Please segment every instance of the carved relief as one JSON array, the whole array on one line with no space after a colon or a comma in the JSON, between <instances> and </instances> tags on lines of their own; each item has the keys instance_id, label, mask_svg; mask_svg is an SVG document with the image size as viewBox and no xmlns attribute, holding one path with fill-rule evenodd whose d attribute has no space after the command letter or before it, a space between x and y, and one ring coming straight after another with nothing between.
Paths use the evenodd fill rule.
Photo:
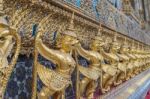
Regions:
<instances>
[{"instance_id":1,"label":"carved relief","mask_svg":"<svg viewBox=\"0 0 150 99\"><path fill-rule=\"evenodd\" d=\"M10 26L16 28L17 32L16 34L21 36L22 44L21 54L24 54L28 56L31 54L34 55L35 48L37 48L40 54L47 58L51 61L52 57L49 55L52 54L56 59L61 52L61 55L56 61L52 60L52 62L56 62L57 66L58 71L57 71L49 70L42 65L36 62L34 62L38 64L38 74L46 86L42 90L37 96L46 98L53 95L57 92L64 97L64 91L69 85L71 81L70 77L75 67L75 62L73 58L70 54L72 49L72 44L70 48L66 45L78 42L80 42L80 45L87 51L86 55L90 55L93 61L89 63L95 66L95 60L99 59L94 57L100 54L96 53L93 57L89 51L89 49L95 50L95 47L92 49L91 46L98 45L97 41L93 43L93 38L97 38L103 35L99 35L97 29L99 21L95 21L88 18L89 16L85 17L88 12L91 16L92 19L94 16L92 8L92 4L90 0L82 0L80 10L87 10L85 16L83 17L78 10L75 12L74 23L74 29L77 33L75 39L71 37L66 36L63 33L66 29L69 23L68 19L71 15L71 10L64 8L60 8L56 5L52 5L51 3L47 3L46 0L42 2L33 2L33 4L29 1L24 2L27 5L23 5L23 1L24 0L18 1L13 0L9 3L7 0L5 6L7 7L6 12L9 16L8 18L10 22ZM102 59L103 66L99 68L98 67L99 71L102 67L102 74L93 72L87 74L85 68L79 71L87 77L91 77L93 80L91 73L98 75L96 78L101 77L103 81L100 81L101 87L102 92L104 93L110 90L113 85L117 86L117 85L122 83L125 79L127 80L139 73L147 69L149 64L149 56L144 56L147 58L142 58L143 53L150 54L148 53L138 51L140 50L138 46L134 45L135 46L130 45L131 42L128 43L130 47L130 51L124 51L124 46L121 44L124 44L124 36L120 34L118 37L113 37L115 33L119 30L121 33L140 41L148 43L149 42L148 37L142 35L141 36L141 31L137 25L137 24L125 17L110 6L108 2L103 0L98 4L97 8L101 15L101 20L103 20L103 24L102 29L104 40L101 40L102 43L106 44L99 48L104 49L102 54L99 52L105 60ZM9 49L13 49L11 48L13 41L9 37L5 37L6 40L0 39L2 41L1 45L5 44L3 42L7 41L11 42L7 46L11 45ZM138 66L136 65L142 61L138 60L147 61L145 65L141 64ZM46 55L45 52L40 50L46 50L48 49L52 50L53 54L49 51ZM1 64L3 68L7 63L6 57L8 57L9 52L5 57L5 64ZM36 37L37 32L42 31L42 35ZM66 75L63 71L68 72L67 77L62 77L63 73ZM69 64L70 59L66 60L66 56L70 58L73 64ZM35 43L42 43L42 44L34 47ZM53 83L49 82L52 76L53 78ZM129 57L129 61L124 57L128 55ZM95 90L94 90L95 85L92 89L92 95ZM62 74L61 76L58 72L59 70ZM92 82L91 79L88 79L89 82ZM74 1L72 0L71 3L74 4ZM64 67L64 63L68 68ZM49 75L46 78L45 75L47 74ZM55 51L58 52L55 56ZM127 70L123 67L128 67ZM134 47L138 48L136 51ZM62 0L62 1L66 3L66 1ZM125 50L129 50L127 47ZM36 59L38 55L34 57ZM126 62L130 63L132 64L127 64ZM136 71L133 74L132 71ZM64 80L61 83L60 80ZM145 37L146 40L142 39ZM142 65L144 68L141 69ZM62 60L61 56L64 58ZM20 49L20 46L17 48ZM35 28L35 24L37 27ZM64 52L61 50L65 50Z\"/></svg>"}]
</instances>

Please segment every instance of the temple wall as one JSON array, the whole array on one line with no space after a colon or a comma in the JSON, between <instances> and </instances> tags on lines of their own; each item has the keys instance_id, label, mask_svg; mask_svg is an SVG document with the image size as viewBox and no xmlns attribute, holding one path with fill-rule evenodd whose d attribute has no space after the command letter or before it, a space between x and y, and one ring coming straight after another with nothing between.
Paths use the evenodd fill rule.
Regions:
<instances>
[{"instance_id":1,"label":"temple wall","mask_svg":"<svg viewBox=\"0 0 150 99\"><path fill-rule=\"evenodd\" d=\"M18 61L13 72L6 91L5 95L5 99L30 99L31 95L31 91L32 67L33 59L31 54L33 54L34 42L32 34L33 26L36 24L42 24L42 27L38 27L38 29L44 29L44 34L43 41L49 46L51 46L51 42L54 32L60 28L59 33L65 30L70 20L68 20L71 16L72 12L75 12L75 29L78 37L84 47L84 48L88 49L91 39L97 36L97 31L101 22L103 29L103 36L110 38L114 33L118 33L118 41L121 41L120 44L123 42L125 37L127 37L127 42L130 44L135 39L135 46L139 42L140 44L145 46L145 50L150 44L150 35L148 35L147 31L143 30L138 22L131 18L125 15L125 14L118 10L111 4L105 0L91 0L43 0L43 2L36 0L5 0L4 3L5 11L8 16L9 21L11 26L17 29L18 33L21 35L22 41L22 47L21 52L22 56L20 56ZM70 89L72 90L65 94L68 98L74 96L74 90ZM43 63L48 65L51 69L53 67L51 63L44 61ZM81 58L81 64L87 65L87 61ZM37 87L40 88L40 83ZM47 21L43 21L44 18ZM12 91L15 89L17 91Z\"/></svg>"},{"instance_id":2,"label":"temple wall","mask_svg":"<svg viewBox=\"0 0 150 99\"><path fill-rule=\"evenodd\" d=\"M146 31L141 29L140 24L134 20L129 17L128 17L120 11L118 10L108 2L105 0L96 1L98 0L93 1L79 0L81 2L75 2L74 0L70 1L64 0L59 0L55 1L53 0L49 2L48 0L44 2L45 1L41 2L32 5L30 1L26 1L26 6L24 1L13 1L13 0L8 4L6 1L6 11L9 16L10 20L10 24L14 27L17 28L18 32L21 32L23 39L25 36L29 39L32 39L28 36L33 34L30 32L32 31L32 27L34 24L38 24L43 18L47 17L47 15L52 14L54 14L48 19L52 21L44 25L48 24L51 29L46 31L51 32L52 32L62 25L65 24L66 26L62 27L62 30L68 25L64 23L64 19L66 23L66 18L71 16L71 11L75 11L76 14L75 19L75 27L77 31L79 39L82 35L81 31L82 32L84 32L84 36L82 40L84 41L84 40L88 41L89 37L92 37L96 35L97 28L99 27L99 22L101 22L103 27L105 28L103 29L110 32L107 34L113 34L113 32L117 32L123 37L125 36L132 40L133 39L142 43L147 44L149 45L150 41L150 36L148 35L147 35ZM28 46L30 45L28 41L31 41L26 39L25 38L24 43L28 42ZM64 16L62 18L61 14L62 15ZM88 31L87 27L88 28L90 29ZM57 18L54 17L57 16ZM36 7L34 6L37 5Z\"/></svg>"}]
</instances>

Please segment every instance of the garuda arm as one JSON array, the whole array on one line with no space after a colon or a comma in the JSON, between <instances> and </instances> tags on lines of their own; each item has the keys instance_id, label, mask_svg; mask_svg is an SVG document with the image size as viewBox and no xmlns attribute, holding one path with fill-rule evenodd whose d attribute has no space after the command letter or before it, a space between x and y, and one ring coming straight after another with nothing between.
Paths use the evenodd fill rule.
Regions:
<instances>
[{"instance_id":1,"label":"garuda arm","mask_svg":"<svg viewBox=\"0 0 150 99\"><path fill-rule=\"evenodd\" d=\"M60 65L59 62L60 61L57 54L56 55L56 51L52 49L47 47L43 42L41 38L41 33L43 32L39 32L37 35L36 40L35 44L36 42L36 48L41 55L45 58L49 60L55 64Z\"/></svg>"},{"instance_id":2,"label":"garuda arm","mask_svg":"<svg viewBox=\"0 0 150 99\"><path fill-rule=\"evenodd\" d=\"M76 46L75 44L75 49L77 53L89 61L91 60L91 58L89 54L89 51L85 50L81 45L79 42Z\"/></svg>"}]
</instances>

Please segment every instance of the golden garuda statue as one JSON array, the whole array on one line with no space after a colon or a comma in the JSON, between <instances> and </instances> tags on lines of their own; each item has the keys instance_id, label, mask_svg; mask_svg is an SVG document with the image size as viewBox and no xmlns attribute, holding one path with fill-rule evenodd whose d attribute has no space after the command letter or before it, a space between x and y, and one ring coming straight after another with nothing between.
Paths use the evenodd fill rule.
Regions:
<instances>
[{"instance_id":1,"label":"golden garuda statue","mask_svg":"<svg viewBox=\"0 0 150 99\"><path fill-rule=\"evenodd\" d=\"M100 37L101 27L100 27L98 31L98 35L94 38L93 37L92 42L90 46L90 50L87 50L82 47L80 43L79 43L74 46L76 48L74 48L78 56L79 56L79 55L83 57L87 60L89 61L89 65L88 67L84 67L80 65L78 65L78 69L81 75L82 74L84 76L81 80L79 84L79 90L80 94L79 94L80 96L78 97L83 97L85 92L85 94L86 98L90 99L94 98L94 93L97 86L98 78L100 77L101 73L101 65L103 61L103 57L102 56L99 52L100 49L99 49L104 43L102 38ZM77 79L77 83L78 81L79 80L81 79ZM79 92L77 91L76 91L77 93Z\"/></svg>"},{"instance_id":2,"label":"golden garuda statue","mask_svg":"<svg viewBox=\"0 0 150 99\"><path fill-rule=\"evenodd\" d=\"M102 64L105 66L102 66L103 70L102 77L102 92L104 93L110 90L111 87L114 83L116 79L116 76L119 71L118 69L119 57L117 56L117 52L119 48L119 46L116 40L116 37L118 36L115 35L112 43L108 43L109 50L107 52L105 51L102 52L102 54L106 63L107 64ZM107 43L107 40L106 41Z\"/></svg>"},{"instance_id":3,"label":"golden garuda statue","mask_svg":"<svg viewBox=\"0 0 150 99\"><path fill-rule=\"evenodd\" d=\"M142 69L142 71L145 71L149 66L149 52L145 49L143 47L143 53L142 51L143 55L143 59L145 64L144 65Z\"/></svg>"},{"instance_id":4,"label":"golden garuda statue","mask_svg":"<svg viewBox=\"0 0 150 99\"><path fill-rule=\"evenodd\" d=\"M32 99L36 99L37 95L38 97L38 99L49 99L49 97L53 97L55 99L60 99L60 98L64 99L65 97L65 90L71 83L72 85L71 79L71 75L75 69L76 63L72 56L72 49L75 44L78 43L77 36L73 27L73 23L74 15L73 13L72 18L69 27L62 33L62 37L60 38L61 40L56 41L56 43L61 45L55 45L60 47L59 48L59 49L50 48L45 45L42 40L42 36L43 30L39 30L35 38L35 50L33 74L33 90ZM37 57L38 59L38 54L42 55L42 56L56 65L56 69L55 70L49 69L44 66L38 62ZM40 91L40 92L36 94L37 90L37 86L36 88L37 82L37 74L44 85Z\"/></svg>"},{"instance_id":5,"label":"golden garuda statue","mask_svg":"<svg viewBox=\"0 0 150 99\"><path fill-rule=\"evenodd\" d=\"M123 81L126 79L126 75L127 67L129 64L128 65L129 61L129 57L127 55L128 47L126 41L126 37L125 40L121 46L119 51L118 54L117 54L120 60L118 67L124 72L120 72L120 74L118 74L118 75L117 79L118 77L117 82L120 80Z\"/></svg>"},{"instance_id":6,"label":"golden garuda statue","mask_svg":"<svg viewBox=\"0 0 150 99\"><path fill-rule=\"evenodd\" d=\"M142 68L144 65L145 64L144 59L142 56L143 55L142 52L142 47L141 49L138 42L138 47L135 51L135 56L137 57L136 64L137 64L134 70L134 72L136 75L140 73L142 69Z\"/></svg>"},{"instance_id":7,"label":"golden garuda statue","mask_svg":"<svg viewBox=\"0 0 150 99\"><path fill-rule=\"evenodd\" d=\"M134 44L134 39L132 43L132 44L129 48L127 54L127 55L129 58L129 62L127 67L127 71L125 72L127 72L126 79L127 80L131 79L130 78L135 76L135 74L133 72L135 66L136 60L136 58L134 54L135 47Z\"/></svg>"},{"instance_id":8,"label":"golden garuda statue","mask_svg":"<svg viewBox=\"0 0 150 99\"><path fill-rule=\"evenodd\" d=\"M141 59L139 51L140 53L139 44L140 43L137 44L138 46L137 48L133 50L133 53L136 58L135 62L134 63L134 69L133 67L134 71L133 69L133 74L136 75L139 73L139 68L141 64L141 62L140 64Z\"/></svg>"},{"instance_id":9,"label":"golden garuda statue","mask_svg":"<svg viewBox=\"0 0 150 99\"><path fill-rule=\"evenodd\" d=\"M142 45L141 49L139 53L140 53L141 61L140 59L141 65L140 66L139 73L143 72L143 70L147 63L146 60L146 55L144 50L143 45Z\"/></svg>"},{"instance_id":10,"label":"golden garuda statue","mask_svg":"<svg viewBox=\"0 0 150 99\"><path fill-rule=\"evenodd\" d=\"M6 15L5 17L1 12L0 21L0 99L3 99L5 91L6 90L7 84L12 72L18 58L18 57L20 50L21 44L21 40L19 34L14 30L16 29L11 28L8 24L6 19ZM8 58L10 55L11 59L11 62L8 62ZM12 55L14 56L11 57L11 55Z\"/></svg>"}]
</instances>

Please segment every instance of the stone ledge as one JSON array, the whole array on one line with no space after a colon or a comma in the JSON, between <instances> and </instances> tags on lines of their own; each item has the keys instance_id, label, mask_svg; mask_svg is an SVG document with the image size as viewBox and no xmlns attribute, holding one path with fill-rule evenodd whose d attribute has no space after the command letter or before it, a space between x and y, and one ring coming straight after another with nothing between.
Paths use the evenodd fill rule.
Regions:
<instances>
[{"instance_id":1,"label":"stone ledge","mask_svg":"<svg viewBox=\"0 0 150 99\"><path fill-rule=\"evenodd\" d=\"M150 87L150 69L148 70L147 70L131 79L128 81L127 81L121 85L114 89L100 98L104 99L110 99L110 96L113 99L143 99L141 98L145 97L145 95L149 89Z\"/></svg>"}]
</instances>

